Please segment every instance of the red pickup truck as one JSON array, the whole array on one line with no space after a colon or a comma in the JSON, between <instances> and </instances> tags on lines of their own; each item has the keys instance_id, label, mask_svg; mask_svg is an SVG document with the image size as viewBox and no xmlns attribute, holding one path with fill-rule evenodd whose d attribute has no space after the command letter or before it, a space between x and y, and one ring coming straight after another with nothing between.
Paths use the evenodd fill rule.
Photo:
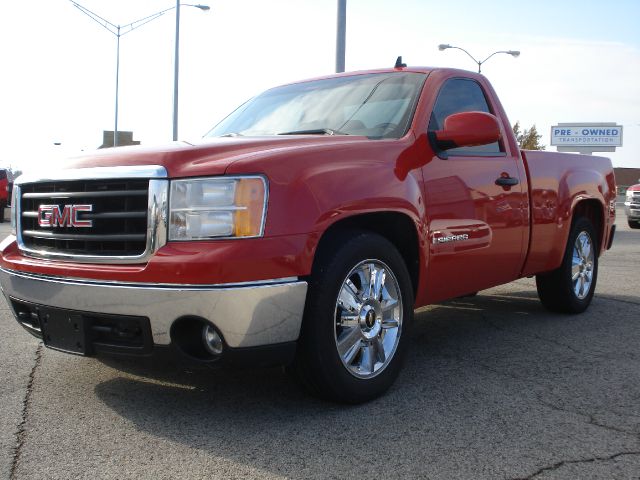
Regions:
<instances>
[{"instance_id":1,"label":"red pickup truck","mask_svg":"<svg viewBox=\"0 0 640 480\"><path fill-rule=\"evenodd\" d=\"M13 191L13 233L0 244L0 283L19 323L53 349L85 355L108 353L148 355L171 349L205 365L250 361L253 365L284 364L311 391L326 398L352 403L370 400L385 391L397 376L408 344L414 308L469 294L523 277L536 276L538 295L551 311L577 313L589 307L596 285L599 256L611 246L615 228L615 182L611 163L607 158L520 150L498 98L485 76L461 70L404 67L329 76L274 88L250 100L221 122L199 144L177 143L159 148L125 147L90 153L51 173L20 177Z\"/></svg>"}]
</instances>

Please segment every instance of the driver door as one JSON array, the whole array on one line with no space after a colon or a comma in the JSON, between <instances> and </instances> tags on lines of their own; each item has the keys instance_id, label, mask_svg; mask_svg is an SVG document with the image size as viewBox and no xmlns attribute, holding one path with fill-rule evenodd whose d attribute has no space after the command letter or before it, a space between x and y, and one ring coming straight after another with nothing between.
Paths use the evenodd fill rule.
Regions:
<instances>
[{"instance_id":1,"label":"driver door","mask_svg":"<svg viewBox=\"0 0 640 480\"><path fill-rule=\"evenodd\" d=\"M435 156L423 168L429 244L429 256L427 268L427 294L430 302L476 292L483 289L512 281L518 277L524 261L528 217L526 194L526 178L520 178L521 173L519 151L514 156L508 153L501 141L487 145L449 149L445 155ZM470 78L451 78L442 85L434 106L428 127L430 132L442 129L445 118L451 114L468 111L478 111L494 113L480 84ZM506 177L518 179L518 185L502 186L495 182Z\"/></svg>"}]
</instances>

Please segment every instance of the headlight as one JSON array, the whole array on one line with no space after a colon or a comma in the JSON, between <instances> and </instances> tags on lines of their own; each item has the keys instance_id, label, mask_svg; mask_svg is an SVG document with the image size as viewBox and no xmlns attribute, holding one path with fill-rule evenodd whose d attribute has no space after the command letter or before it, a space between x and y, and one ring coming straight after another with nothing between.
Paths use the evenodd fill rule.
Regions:
<instances>
[{"instance_id":1,"label":"headlight","mask_svg":"<svg viewBox=\"0 0 640 480\"><path fill-rule=\"evenodd\" d=\"M633 191L629 189L626 192L626 199L627 201L631 201L633 198Z\"/></svg>"},{"instance_id":2,"label":"headlight","mask_svg":"<svg viewBox=\"0 0 640 480\"><path fill-rule=\"evenodd\" d=\"M258 176L249 177L224 177L175 180L171 182L170 201L169 240L198 240L216 238L242 238L262 236L266 212L267 184L265 178Z\"/></svg>"}]
</instances>

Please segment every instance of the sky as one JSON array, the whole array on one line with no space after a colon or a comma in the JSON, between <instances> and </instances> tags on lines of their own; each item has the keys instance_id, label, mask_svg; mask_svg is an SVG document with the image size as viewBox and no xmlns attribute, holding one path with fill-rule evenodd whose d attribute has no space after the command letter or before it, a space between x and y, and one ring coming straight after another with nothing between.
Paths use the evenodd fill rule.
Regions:
<instances>
[{"instance_id":1,"label":"sky","mask_svg":"<svg viewBox=\"0 0 640 480\"><path fill-rule=\"evenodd\" d=\"M525 129L535 124L548 146L550 127L558 123L585 122L616 122L624 127L624 146L609 155L616 167L640 167L640 2L633 0L590 1L517 1L347 0L346 71L392 66L400 54L409 65L476 69L472 61L462 52L455 50L438 51L441 42L461 47L480 59L497 50L521 50L520 58L497 54L482 67L497 92L512 123L518 120ZM69 0L3 1L0 29L0 166L31 170L45 167L65 156L97 148L102 142L102 130L114 130L116 37L76 9ZM207 12L187 7L181 8L180 37L180 96L179 139L192 140L200 138L239 104L264 90L283 83L332 73L335 68L336 0L202 0L212 8ZM134 130L134 138L146 145L168 143L172 137L173 73L175 18L173 9L161 17L121 37L119 130ZM79 3L113 23L124 25L176 4L170 0L79 0Z\"/></svg>"}]
</instances>

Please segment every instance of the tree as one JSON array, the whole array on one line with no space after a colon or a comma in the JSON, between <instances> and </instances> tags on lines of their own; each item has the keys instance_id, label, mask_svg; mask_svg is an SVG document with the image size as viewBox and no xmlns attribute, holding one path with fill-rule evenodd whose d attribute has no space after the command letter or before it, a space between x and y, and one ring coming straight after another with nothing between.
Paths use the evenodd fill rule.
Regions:
<instances>
[{"instance_id":1,"label":"tree","mask_svg":"<svg viewBox=\"0 0 640 480\"><path fill-rule=\"evenodd\" d=\"M530 150L545 150L546 146L540 143L541 134L538 134L537 129L535 123L530 129L526 129L522 131L518 120L513 126L513 132L516 138L520 148Z\"/></svg>"}]
</instances>

